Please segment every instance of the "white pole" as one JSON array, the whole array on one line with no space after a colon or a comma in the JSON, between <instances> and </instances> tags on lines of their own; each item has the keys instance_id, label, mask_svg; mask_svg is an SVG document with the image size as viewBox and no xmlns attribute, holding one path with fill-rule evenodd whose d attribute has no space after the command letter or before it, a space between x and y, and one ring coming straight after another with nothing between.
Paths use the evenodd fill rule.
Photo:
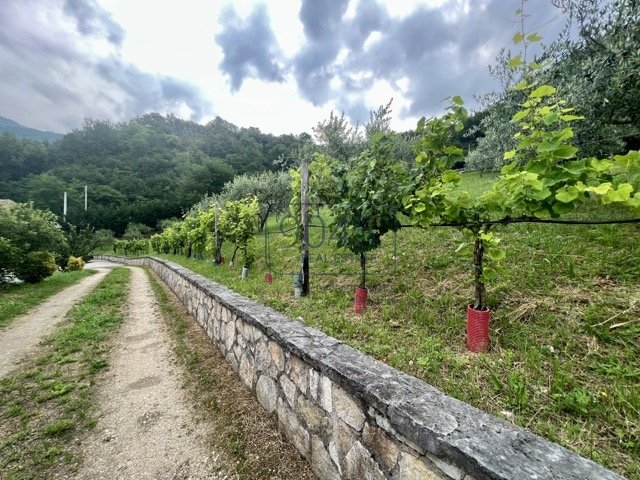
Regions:
<instances>
[{"instance_id":1,"label":"white pole","mask_svg":"<svg viewBox=\"0 0 640 480\"><path fill-rule=\"evenodd\" d=\"M65 190L63 198L63 221L66 222L67 208L67 193Z\"/></svg>"},{"instance_id":2,"label":"white pole","mask_svg":"<svg viewBox=\"0 0 640 480\"><path fill-rule=\"evenodd\" d=\"M87 210L87 202L88 204L87 197L87 187L85 184L84 191L84 207L85 213Z\"/></svg>"}]
</instances>

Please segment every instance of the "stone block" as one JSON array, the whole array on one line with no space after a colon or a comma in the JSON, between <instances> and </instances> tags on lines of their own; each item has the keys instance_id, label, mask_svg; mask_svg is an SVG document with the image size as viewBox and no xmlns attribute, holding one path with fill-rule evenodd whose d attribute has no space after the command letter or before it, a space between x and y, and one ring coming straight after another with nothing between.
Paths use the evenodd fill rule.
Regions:
<instances>
[{"instance_id":1,"label":"stone block","mask_svg":"<svg viewBox=\"0 0 640 480\"><path fill-rule=\"evenodd\" d=\"M239 363L233 351L231 351L226 354L225 358L235 372L238 372L239 368Z\"/></svg>"},{"instance_id":2,"label":"stone block","mask_svg":"<svg viewBox=\"0 0 640 480\"><path fill-rule=\"evenodd\" d=\"M280 376L279 382L288 403L291 407L295 406L295 401L296 385L284 374Z\"/></svg>"},{"instance_id":3,"label":"stone block","mask_svg":"<svg viewBox=\"0 0 640 480\"><path fill-rule=\"evenodd\" d=\"M259 402L268 413L273 413L277 407L278 393L277 386L273 379L272 379L266 375L261 375L256 384L256 395Z\"/></svg>"},{"instance_id":4,"label":"stone block","mask_svg":"<svg viewBox=\"0 0 640 480\"><path fill-rule=\"evenodd\" d=\"M236 335L236 344L244 351L248 349L248 344L243 333L242 323L239 319L237 323L239 326L239 328L237 328Z\"/></svg>"},{"instance_id":5,"label":"stone block","mask_svg":"<svg viewBox=\"0 0 640 480\"><path fill-rule=\"evenodd\" d=\"M255 328L247 322L244 322L242 335L246 342L252 343L254 335L253 332Z\"/></svg>"},{"instance_id":6,"label":"stone block","mask_svg":"<svg viewBox=\"0 0 640 480\"><path fill-rule=\"evenodd\" d=\"M318 395L320 377L320 373L311 367L309 370L309 394L313 400L317 401Z\"/></svg>"},{"instance_id":7,"label":"stone block","mask_svg":"<svg viewBox=\"0 0 640 480\"><path fill-rule=\"evenodd\" d=\"M406 452L402 452L399 462L398 480L445 480L445 477L432 471L422 460Z\"/></svg>"},{"instance_id":8,"label":"stone block","mask_svg":"<svg viewBox=\"0 0 640 480\"><path fill-rule=\"evenodd\" d=\"M297 412L299 416L305 423L310 432L321 434L325 439L331 435L332 427L332 423L323 410L308 400L302 395L298 395L297 402Z\"/></svg>"},{"instance_id":9,"label":"stone block","mask_svg":"<svg viewBox=\"0 0 640 480\"><path fill-rule=\"evenodd\" d=\"M329 444L329 452L332 458L338 467L341 474L344 472L345 458L356 439L355 431L339 419L334 418L332 429L332 439Z\"/></svg>"},{"instance_id":10,"label":"stone block","mask_svg":"<svg viewBox=\"0 0 640 480\"><path fill-rule=\"evenodd\" d=\"M333 406L338 417L357 431L361 430L365 421L365 417L360 400L354 398L337 385L333 385Z\"/></svg>"},{"instance_id":11,"label":"stone block","mask_svg":"<svg viewBox=\"0 0 640 480\"><path fill-rule=\"evenodd\" d=\"M332 381L327 376L321 375L319 384L318 389L318 402L323 409L329 413L333 413L332 390Z\"/></svg>"},{"instance_id":12,"label":"stone block","mask_svg":"<svg viewBox=\"0 0 640 480\"><path fill-rule=\"evenodd\" d=\"M233 322L227 321L224 326L224 340L225 348L228 352L232 348L235 342L235 325Z\"/></svg>"},{"instance_id":13,"label":"stone block","mask_svg":"<svg viewBox=\"0 0 640 480\"><path fill-rule=\"evenodd\" d=\"M336 465L331 458L320 438L316 436L311 436L311 467L320 480L339 480L341 477Z\"/></svg>"},{"instance_id":14,"label":"stone block","mask_svg":"<svg viewBox=\"0 0 640 480\"><path fill-rule=\"evenodd\" d=\"M302 456L308 459L310 456L310 436L300 423L294 413L289 410L281 399L279 399L277 407L277 413L280 427L286 436L291 440L295 447Z\"/></svg>"},{"instance_id":15,"label":"stone block","mask_svg":"<svg viewBox=\"0 0 640 480\"><path fill-rule=\"evenodd\" d=\"M239 370L239 374L243 382L249 389L253 389L254 382L255 378L255 372L254 361L251 355L247 353L244 353L241 358Z\"/></svg>"},{"instance_id":16,"label":"stone block","mask_svg":"<svg viewBox=\"0 0 640 480\"><path fill-rule=\"evenodd\" d=\"M273 375L270 368L272 364L271 356L267 344L264 342L258 342L255 346L255 359L256 369L262 372L266 371Z\"/></svg>"},{"instance_id":17,"label":"stone block","mask_svg":"<svg viewBox=\"0 0 640 480\"><path fill-rule=\"evenodd\" d=\"M283 372L285 367L285 357L284 352L281 346L277 342L270 341L268 345L270 355L274 365L278 372Z\"/></svg>"},{"instance_id":18,"label":"stone block","mask_svg":"<svg viewBox=\"0 0 640 480\"><path fill-rule=\"evenodd\" d=\"M332 441L329 445L328 449L330 457L334 463L340 475L342 475L342 470L341 463L342 463L338 452L337 449L336 443Z\"/></svg>"},{"instance_id":19,"label":"stone block","mask_svg":"<svg viewBox=\"0 0 640 480\"><path fill-rule=\"evenodd\" d=\"M355 441L352 446L345 459L345 470L347 478L357 480L363 479L372 480L384 480L385 476L384 475L365 447L360 442Z\"/></svg>"},{"instance_id":20,"label":"stone block","mask_svg":"<svg viewBox=\"0 0 640 480\"><path fill-rule=\"evenodd\" d=\"M308 382L308 371L309 369L306 363L298 357L293 355L289 358L288 363L287 374L296 385L303 394L307 394Z\"/></svg>"},{"instance_id":21,"label":"stone block","mask_svg":"<svg viewBox=\"0 0 640 480\"><path fill-rule=\"evenodd\" d=\"M399 449L395 441L391 438L380 428L365 423L362 435L363 441L386 472L390 472L396 466L398 459Z\"/></svg>"}]
</instances>

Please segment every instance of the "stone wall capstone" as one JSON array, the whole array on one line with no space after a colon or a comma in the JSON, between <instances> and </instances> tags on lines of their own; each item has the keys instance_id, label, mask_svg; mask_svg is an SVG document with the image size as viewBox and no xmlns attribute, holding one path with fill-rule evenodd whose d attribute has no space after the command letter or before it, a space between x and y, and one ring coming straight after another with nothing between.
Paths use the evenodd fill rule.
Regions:
<instances>
[{"instance_id":1,"label":"stone wall capstone","mask_svg":"<svg viewBox=\"0 0 640 480\"><path fill-rule=\"evenodd\" d=\"M152 257L130 258L102 255L97 258L128 265L149 267L166 283L200 325L268 414L275 414L280 428L321 479L464 480L498 479L503 480L545 479L590 480L619 480L624 478L558 445L446 395L434 387L372 358L322 333L172 262Z\"/></svg>"}]
</instances>

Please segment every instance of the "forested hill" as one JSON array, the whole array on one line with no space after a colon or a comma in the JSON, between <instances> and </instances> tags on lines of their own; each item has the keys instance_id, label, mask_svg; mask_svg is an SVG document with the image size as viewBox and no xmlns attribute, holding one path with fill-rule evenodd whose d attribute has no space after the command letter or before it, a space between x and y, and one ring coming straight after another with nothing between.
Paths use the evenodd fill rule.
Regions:
<instances>
[{"instance_id":1,"label":"forested hill","mask_svg":"<svg viewBox=\"0 0 640 480\"><path fill-rule=\"evenodd\" d=\"M10 119L0 116L0 134L7 132L15 134L17 138L21 138L42 141L53 142L63 137L63 134L47 131L43 131L32 128L26 127Z\"/></svg>"},{"instance_id":2,"label":"forested hill","mask_svg":"<svg viewBox=\"0 0 640 480\"><path fill-rule=\"evenodd\" d=\"M20 138L10 133L0 134L0 197L22 202L33 201L36 207L49 209L58 215L62 214L63 192L68 191L68 221L75 224L91 224L97 228L107 228L121 234L129 222L138 222L154 227L159 219L178 216L206 193L216 193L236 174L278 169L281 162L310 137L306 134L277 136L262 133L257 128L240 128L218 117L206 125L153 113L122 123L92 120L51 144ZM83 189L88 186L88 211L84 212Z\"/></svg>"}]
</instances>

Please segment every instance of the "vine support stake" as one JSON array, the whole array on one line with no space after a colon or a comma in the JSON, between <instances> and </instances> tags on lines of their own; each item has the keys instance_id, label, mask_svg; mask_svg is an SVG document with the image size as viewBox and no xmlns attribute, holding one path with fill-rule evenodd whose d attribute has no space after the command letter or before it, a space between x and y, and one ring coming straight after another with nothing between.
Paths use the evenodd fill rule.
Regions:
<instances>
[{"instance_id":1,"label":"vine support stake","mask_svg":"<svg viewBox=\"0 0 640 480\"><path fill-rule=\"evenodd\" d=\"M309 216L308 209L309 205L308 201L309 185L309 160L307 155L303 155L301 165L301 223L302 227L301 238L302 241L301 246L302 280L302 296L307 296L309 292Z\"/></svg>"},{"instance_id":2,"label":"vine support stake","mask_svg":"<svg viewBox=\"0 0 640 480\"><path fill-rule=\"evenodd\" d=\"M215 251L215 261L218 265L222 263L222 259L221 248L222 244L221 237L219 229L219 213L220 205L218 200L215 204L214 225Z\"/></svg>"}]
</instances>

